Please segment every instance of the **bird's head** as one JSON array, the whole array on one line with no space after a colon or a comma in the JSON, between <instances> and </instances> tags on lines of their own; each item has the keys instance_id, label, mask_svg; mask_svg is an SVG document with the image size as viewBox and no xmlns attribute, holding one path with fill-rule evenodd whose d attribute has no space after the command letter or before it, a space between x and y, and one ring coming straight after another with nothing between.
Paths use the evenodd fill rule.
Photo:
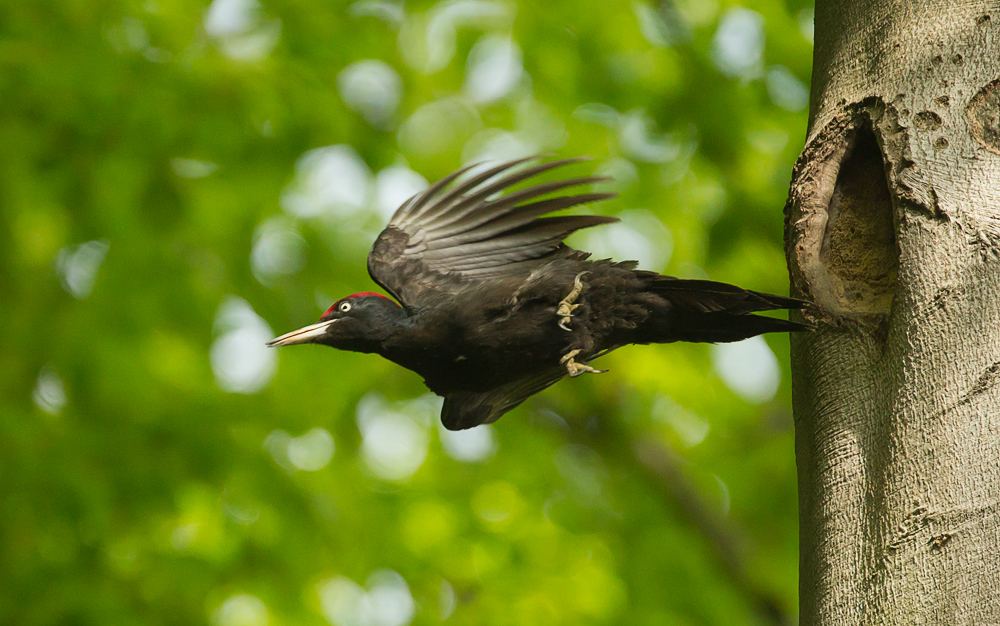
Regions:
<instances>
[{"instance_id":1,"label":"bird's head","mask_svg":"<svg viewBox=\"0 0 1000 626\"><path fill-rule=\"evenodd\" d=\"M380 294L372 292L363 292L351 295L335 302L321 317L319 322L285 334L267 343L268 347L277 347L309 343L317 343L341 349L362 352L377 352L381 342L388 338L396 324L406 316L404 310L394 301Z\"/></svg>"}]
</instances>

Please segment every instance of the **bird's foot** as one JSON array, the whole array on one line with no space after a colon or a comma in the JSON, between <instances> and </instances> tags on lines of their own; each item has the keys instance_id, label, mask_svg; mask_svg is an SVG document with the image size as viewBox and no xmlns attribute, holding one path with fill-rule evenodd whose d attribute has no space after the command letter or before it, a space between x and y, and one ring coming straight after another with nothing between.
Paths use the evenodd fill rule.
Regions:
<instances>
[{"instance_id":1,"label":"bird's foot","mask_svg":"<svg viewBox=\"0 0 1000 626\"><path fill-rule=\"evenodd\" d=\"M581 305L574 303L582 292L584 285L580 279L583 275L591 273L585 271L576 275L574 279L574 286L568 295L560 302L555 314L561 318L557 325L564 330L571 331L571 329L567 326L571 321L573 311Z\"/></svg>"},{"instance_id":2,"label":"bird's foot","mask_svg":"<svg viewBox=\"0 0 1000 626\"><path fill-rule=\"evenodd\" d=\"M593 368L589 365L577 363L573 358L582 351L577 349L571 351L562 357L559 363L565 366L570 377L576 377L586 372L598 374L607 372L609 370L600 370Z\"/></svg>"}]
</instances>

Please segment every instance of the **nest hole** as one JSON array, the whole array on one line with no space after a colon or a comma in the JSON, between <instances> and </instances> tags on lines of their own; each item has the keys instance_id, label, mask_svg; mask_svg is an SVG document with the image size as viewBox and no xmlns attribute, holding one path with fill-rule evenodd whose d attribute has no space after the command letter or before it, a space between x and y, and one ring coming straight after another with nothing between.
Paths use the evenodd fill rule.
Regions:
<instances>
[{"instance_id":1,"label":"nest hole","mask_svg":"<svg viewBox=\"0 0 1000 626\"><path fill-rule=\"evenodd\" d=\"M840 279L842 304L848 309L860 313L888 312L897 278L899 259L891 194L887 182L882 152L874 134L868 125L862 125L854 133L838 172L835 186L828 205L828 216L819 260L827 266L828 271Z\"/></svg>"}]
</instances>

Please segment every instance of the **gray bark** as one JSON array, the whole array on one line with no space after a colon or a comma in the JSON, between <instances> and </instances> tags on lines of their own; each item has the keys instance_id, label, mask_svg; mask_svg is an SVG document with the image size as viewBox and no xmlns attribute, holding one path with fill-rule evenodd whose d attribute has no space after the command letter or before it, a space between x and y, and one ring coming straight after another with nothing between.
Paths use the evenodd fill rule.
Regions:
<instances>
[{"instance_id":1,"label":"gray bark","mask_svg":"<svg viewBox=\"0 0 1000 626\"><path fill-rule=\"evenodd\" d=\"M816 304L805 313L818 330L792 338L793 395L800 498L800 608L802 625L907 624L1000 624L1000 238L1000 7L998 3L949 0L818 0L816 10L816 42L809 129L805 148L795 169L787 209L787 250L794 291Z\"/></svg>"}]
</instances>

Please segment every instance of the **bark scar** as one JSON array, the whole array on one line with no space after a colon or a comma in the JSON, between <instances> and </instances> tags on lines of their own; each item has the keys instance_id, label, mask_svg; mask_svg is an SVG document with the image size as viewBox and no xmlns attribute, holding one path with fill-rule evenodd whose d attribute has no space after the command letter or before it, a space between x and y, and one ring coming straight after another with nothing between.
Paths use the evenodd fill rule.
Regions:
<instances>
[{"instance_id":1,"label":"bark scar","mask_svg":"<svg viewBox=\"0 0 1000 626\"><path fill-rule=\"evenodd\" d=\"M909 540L917 535L924 529L930 525L934 518L927 508L922 506L917 506L914 510L910 511L907 515L900 523L894 537L886 546L887 550L894 551Z\"/></svg>"},{"instance_id":2,"label":"bark scar","mask_svg":"<svg viewBox=\"0 0 1000 626\"><path fill-rule=\"evenodd\" d=\"M935 552L962 534L964 529L972 525L981 523L1000 514L997 501L990 501L982 504L952 507L938 511L932 511L927 507L916 505L899 524L892 538L886 545L886 550L883 556L883 564L907 544L919 545L915 539L928 530L926 544Z\"/></svg>"},{"instance_id":3,"label":"bark scar","mask_svg":"<svg viewBox=\"0 0 1000 626\"><path fill-rule=\"evenodd\" d=\"M953 535L949 533L944 533L933 537L928 541L928 545L930 545L932 550L939 550L943 548L953 537Z\"/></svg>"},{"instance_id":4,"label":"bark scar","mask_svg":"<svg viewBox=\"0 0 1000 626\"><path fill-rule=\"evenodd\" d=\"M954 408L957 408L969 404L978 397L986 393L1000 381L1000 360L987 367L972 387L956 404Z\"/></svg>"}]
</instances>

